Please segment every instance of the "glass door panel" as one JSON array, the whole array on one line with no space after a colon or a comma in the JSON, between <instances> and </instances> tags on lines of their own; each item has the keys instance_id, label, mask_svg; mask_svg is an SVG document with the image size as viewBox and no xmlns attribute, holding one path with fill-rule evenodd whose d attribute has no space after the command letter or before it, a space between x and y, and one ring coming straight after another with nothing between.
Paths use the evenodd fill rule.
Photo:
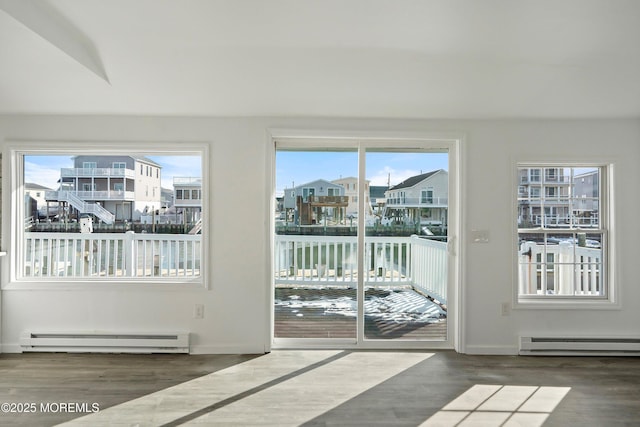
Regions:
<instances>
[{"instance_id":1,"label":"glass door panel","mask_svg":"<svg viewBox=\"0 0 640 427\"><path fill-rule=\"evenodd\" d=\"M447 246L448 212L448 153L409 149L402 151L367 149L365 159L366 180L364 184L364 198L363 202L365 219L365 245L363 265L364 302L364 340L447 340L447 271L448 257Z\"/></svg>"},{"instance_id":2,"label":"glass door panel","mask_svg":"<svg viewBox=\"0 0 640 427\"><path fill-rule=\"evenodd\" d=\"M274 338L331 339L357 339L357 219L357 196L358 156L357 149L283 149L276 147L276 196L274 266L275 279L274 294Z\"/></svg>"}]
</instances>

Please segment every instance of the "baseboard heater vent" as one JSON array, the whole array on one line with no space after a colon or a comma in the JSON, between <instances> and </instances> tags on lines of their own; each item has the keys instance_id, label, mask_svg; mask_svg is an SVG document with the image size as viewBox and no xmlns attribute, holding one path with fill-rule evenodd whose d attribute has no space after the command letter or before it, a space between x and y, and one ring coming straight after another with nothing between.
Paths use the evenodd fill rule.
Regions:
<instances>
[{"instance_id":1,"label":"baseboard heater vent","mask_svg":"<svg viewBox=\"0 0 640 427\"><path fill-rule=\"evenodd\" d=\"M521 337L519 355L589 355L620 356L640 356L640 338L617 338L595 337Z\"/></svg>"},{"instance_id":2,"label":"baseboard heater vent","mask_svg":"<svg viewBox=\"0 0 640 427\"><path fill-rule=\"evenodd\" d=\"M189 333L163 333L159 334L139 333L61 333L39 332L28 332L21 335L20 342L22 352L78 352L123 353L189 353Z\"/></svg>"}]
</instances>

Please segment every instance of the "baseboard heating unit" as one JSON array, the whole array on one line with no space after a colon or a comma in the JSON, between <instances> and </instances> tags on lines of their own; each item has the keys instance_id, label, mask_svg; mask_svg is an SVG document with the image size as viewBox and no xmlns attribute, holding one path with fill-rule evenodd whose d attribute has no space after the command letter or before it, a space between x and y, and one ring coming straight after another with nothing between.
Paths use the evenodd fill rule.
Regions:
<instances>
[{"instance_id":1,"label":"baseboard heating unit","mask_svg":"<svg viewBox=\"0 0 640 427\"><path fill-rule=\"evenodd\" d=\"M519 355L565 355L586 356L590 355L615 356L640 356L640 338L593 337L539 337L524 336L520 338Z\"/></svg>"},{"instance_id":2,"label":"baseboard heating unit","mask_svg":"<svg viewBox=\"0 0 640 427\"><path fill-rule=\"evenodd\" d=\"M25 332L20 339L20 346L23 352L70 352L123 353L189 353L189 333L117 333L95 332L82 333Z\"/></svg>"}]
</instances>

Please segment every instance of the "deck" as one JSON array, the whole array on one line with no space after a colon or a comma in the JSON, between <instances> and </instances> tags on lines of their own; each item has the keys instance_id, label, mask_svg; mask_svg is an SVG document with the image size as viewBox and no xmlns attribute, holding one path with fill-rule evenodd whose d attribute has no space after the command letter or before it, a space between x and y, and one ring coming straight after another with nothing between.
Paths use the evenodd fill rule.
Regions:
<instances>
[{"instance_id":1,"label":"deck","mask_svg":"<svg viewBox=\"0 0 640 427\"><path fill-rule=\"evenodd\" d=\"M277 287L275 291L275 326L274 337L282 338L356 338L356 319L357 305L355 288ZM447 327L446 308L433 302L423 295L409 288L378 289L370 288L365 291L365 339L447 340Z\"/></svg>"}]
</instances>

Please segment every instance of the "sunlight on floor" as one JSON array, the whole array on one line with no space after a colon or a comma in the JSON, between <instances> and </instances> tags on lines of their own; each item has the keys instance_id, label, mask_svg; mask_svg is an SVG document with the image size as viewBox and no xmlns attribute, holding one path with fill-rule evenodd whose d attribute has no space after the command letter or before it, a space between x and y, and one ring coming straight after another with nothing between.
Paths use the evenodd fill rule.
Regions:
<instances>
[{"instance_id":1,"label":"sunlight on floor","mask_svg":"<svg viewBox=\"0 0 640 427\"><path fill-rule=\"evenodd\" d=\"M64 425L89 425L93 426L122 425L171 425L194 424L219 425L259 425L268 420L271 425L286 426L297 426L325 413L423 361L431 357L434 353L410 352L291 351L276 351L271 353L149 395L74 420Z\"/></svg>"},{"instance_id":2,"label":"sunlight on floor","mask_svg":"<svg viewBox=\"0 0 640 427\"><path fill-rule=\"evenodd\" d=\"M422 424L423 427L486 426L515 426L530 427L541 426L569 391L571 387L553 387L490 385L475 385L450 403Z\"/></svg>"}]
</instances>

